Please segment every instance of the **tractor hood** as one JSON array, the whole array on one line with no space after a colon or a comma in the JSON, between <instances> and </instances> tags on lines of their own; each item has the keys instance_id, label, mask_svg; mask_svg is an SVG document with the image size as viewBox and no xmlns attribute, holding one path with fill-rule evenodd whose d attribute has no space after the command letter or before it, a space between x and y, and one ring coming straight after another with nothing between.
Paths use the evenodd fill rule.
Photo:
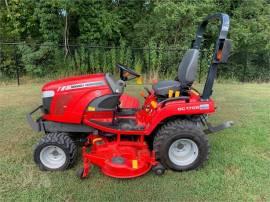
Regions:
<instances>
[{"instance_id":1,"label":"tractor hood","mask_svg":"<svg viewBox=\"0 0 270 202\"><path fill-rule=\"evenodd\" d=\"M105 74L90 74L92 75L87 75L70 77L62 79L49 82L44 85L42 89L42 92L47 91L61 92L73 90L78 89L88 88L93 87L104 86L106 85Z\"/></svg>"},{"instance_id":2,"label":"tractor hood","mask_svg":"<svg viewBox=\"0 0 270 202\"><path fill-rule=\"evenodd\" d=\"M105 74L93 74L91 75L87 75L71 77L66 78L50 82L44 85L42 89L42 109L45 115L43 117L44 119L58 121L56 122L75 123L81 123L83 113L90 102L97 97L104 95L110 94L111 90L105 78Z\"/></svg>"}]
</instances>

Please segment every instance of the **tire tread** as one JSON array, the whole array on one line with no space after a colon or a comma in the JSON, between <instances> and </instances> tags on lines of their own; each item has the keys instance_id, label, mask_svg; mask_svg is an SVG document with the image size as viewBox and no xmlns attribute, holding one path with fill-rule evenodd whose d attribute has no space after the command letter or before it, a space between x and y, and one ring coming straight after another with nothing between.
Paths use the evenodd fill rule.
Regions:
<instances>
[{"instance_id":1,"label":"tire tread","mask_svg":"<svg viewBox=\"0 0 270 202\"><path fill-rule=\"evenodd\" d=\"M50 170L41 165L42 164L40 161L39 156L37 153L43 145L48 144L54 144L58 145L62 147L67 151L68 151L69 157L69 161L65 167L60 170L64 170L67 169L73 166L76 160L77 156L77 147L73 140L69 137L67 133L48 133L47 135L43 136L40 140L36 145L34 149L34 160L36 164L38 164L41 170Z\"/></svg>"}]
</instances>

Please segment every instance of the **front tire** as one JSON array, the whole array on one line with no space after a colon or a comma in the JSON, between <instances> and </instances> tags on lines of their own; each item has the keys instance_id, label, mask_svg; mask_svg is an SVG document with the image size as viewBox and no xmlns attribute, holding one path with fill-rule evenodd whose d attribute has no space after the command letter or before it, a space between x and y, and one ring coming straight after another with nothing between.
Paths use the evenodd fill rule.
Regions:
<instances>
[{"instance_id":1,"label":"front tire","mask_svg":"<svg viewBox=\"0 0 270 202\"><path fill-rule=\"evenodd\" d=\"M202 166L203 162L208 159L209 150L209 146L208 139L201 128L197 123L191 121L185 120L175 120L167 123L160 128L157 133L154 139L153 148L156 154L156 159L162 163L166 167L176 171L186 171L196 169Z\"/></svg>"},{"instance_id":2,"label":"front tire","mask_svg":"<svg viewBox=\"0 0 270 202\"><path fill-rule=\"evenodd\" d=\"M71 138L65 133L50 133L43 137L42 137L38 144L36 146L34 150L34 160L41 170L48 171L65 170L71 167L75 162L77 155L77 147Z\"/></svg>"}]
</instances>

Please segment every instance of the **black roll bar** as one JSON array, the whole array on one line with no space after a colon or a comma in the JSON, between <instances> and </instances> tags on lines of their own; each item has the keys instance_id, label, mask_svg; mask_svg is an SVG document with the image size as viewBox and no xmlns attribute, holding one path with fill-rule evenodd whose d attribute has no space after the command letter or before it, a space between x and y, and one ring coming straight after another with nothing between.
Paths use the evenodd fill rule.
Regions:
<instances>
[{"instance_id":1,"label":"black roll bar","mask_svg":"<svg viewBox=\"0 0 270 202\"><path fill-rule=\"evenodd\" d=\"M220 22L220 26L219 33L218 37L216 41L215 48L210 66L209 68L207 77L201 98L206 101L212 95L214 80L216 78L217 70L217 65L221 63L219 59L218 58L218 51L222 50L225 39L226 40L229 28L230 22L229 16L227 14L223 13L218 13L207 16L199 26L197 30L196 37L196 38L192 46L193 49L200 49L202 43L203 35L209 22L210 21L215 20L219 20Z\"/></svg>"}]
</instances>

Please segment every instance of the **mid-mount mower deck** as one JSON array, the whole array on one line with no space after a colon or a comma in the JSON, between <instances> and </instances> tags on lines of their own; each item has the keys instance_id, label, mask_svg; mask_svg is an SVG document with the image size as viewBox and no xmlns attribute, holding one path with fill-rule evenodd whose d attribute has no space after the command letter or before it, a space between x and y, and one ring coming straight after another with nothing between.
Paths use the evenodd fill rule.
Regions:
<instances>
[{"instance_id":1,"label":"mid-mount mower deck","mask_svg":"<svg viewBox=\"0 0 270 202\"><path fill-rule=\"evenodd\" d=\"M208 156L209 148L207 133L215 132L231 126L231 122L227 122L216 127L212 127L207 121L207 116L215 111L214 101L210 98L218 65L227 62L231 44L227 37L229 26L229 18L227 14L218 13L207 17L200 25L191 49L187 50L179 66L177 80L161 81L153 85L152 90L145 88L148 94L145 98L144 104L140 108L138 99L124 93L125 81L141 76L124 65L117 65L120 71L120 80L116 81L110 73L88 75L68 78L47 83L42 87L43 105L27 115L28 122L34 130L45 132L44 136L37 145L34 152L34 160L42 170L63 170L72 166L76 158L78 145L82 145L83 168L79 169L78 174L80 178L85 178L88 174L92 165L98 165L103 173L109 176L119 178L132 178L145 174L151 169L158 175L163 174L166 168L178 171L183 171L195 169L201 166ZM192 87L196 76L200 48L205 30L210 20L221 20L219 33L215 45L215 49L202 95ZM40 109L44 115L34 121L31 115Z\"/></svg>"}]
</instances>

